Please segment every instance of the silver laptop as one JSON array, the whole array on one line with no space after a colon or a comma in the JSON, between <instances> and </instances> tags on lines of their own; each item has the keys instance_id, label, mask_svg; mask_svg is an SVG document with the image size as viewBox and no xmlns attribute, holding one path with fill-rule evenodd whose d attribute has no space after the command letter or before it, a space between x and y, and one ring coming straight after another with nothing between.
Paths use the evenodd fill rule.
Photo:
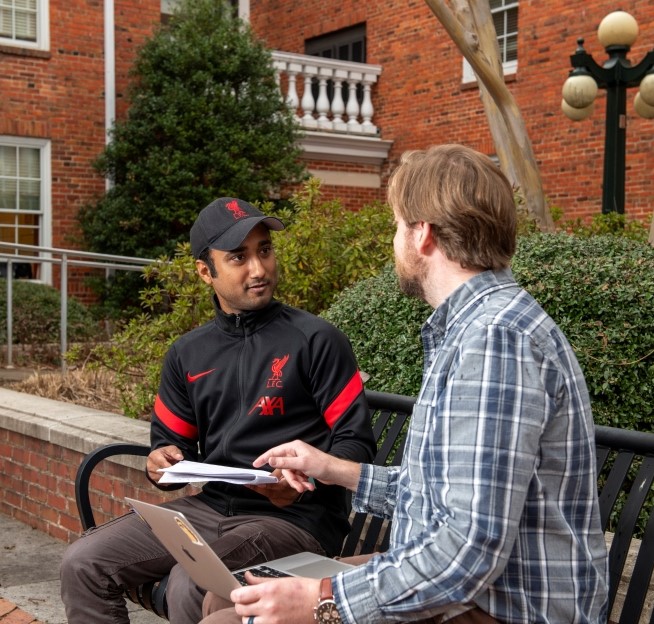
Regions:
<instances>
[{"instance_id":1,"label":"silver laptop","mask_svg":"<svg viewBox=\"0 0 654 624\"><path fill-rule=\"evenodd\" d=\"M312 578L323 578L352 568L352 565L310 552L302 552L232 572L228 568L181 512L129 498L124 499L146 523L161 542L185 569L196 584L228 600L231 591L246 583L242 574L247 570L258 576L278 577L285 576L300 576Z\"/></svg>"}]
</instances>

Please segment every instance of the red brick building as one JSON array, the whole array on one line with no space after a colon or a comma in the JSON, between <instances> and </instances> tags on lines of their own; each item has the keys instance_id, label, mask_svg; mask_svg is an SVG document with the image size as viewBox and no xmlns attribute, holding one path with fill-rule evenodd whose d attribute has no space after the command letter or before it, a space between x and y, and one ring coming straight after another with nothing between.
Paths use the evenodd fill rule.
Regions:
<instances>
[{"instance_id":1,"label":"red brick building","mask_svg":"<svg viewBox=\"0 0 654 624\"><path fill-rule=\"evenodd\" d=\"M3 0L0 10L0 241L47 247L75 247L78 212L82 206L104 191L105 181L91 167L105 145L107 126L116 114L125 114L123 98L128 82L128 73L136 48L161 20L160 0ZM33 276L51 283L54 270L49 264L33 265ZM71 274L70 292L79 293L83 288L82 281Z\"/></svg>"},{"instance_id":2,"label":"red brick building","mask_svg":"<svg viewBox=\"0 0 654 624\"><path fill-rule=\"evenodd\" d=\"M462 142L493 156L494 150L478 89L460 53L423 0L384 3L353 0L242 0L233 3L272 50L283 93L295 108L306 135L301 142L310 171L322 178L324 191L353 207L384 196L385 179L403 150L447 142ZM0 240L65 248L73 245L78 209L103 191L105 183L90 166L104 146L111 119L124 114L128 71L136 49L175 0L3 0L0 13ZM600 90L592 118L575 124L561 113L561 89L570 69L569 56L575 51L577 38L584 37L586 50L601 64L607 57L595 34L602 17L618 7L606 0L538 3L530 0L492 0L507 83L519 106L532 141L548 202L563 209L567 218L586 218L601 211L606 93ZM654 121L641 119L631 105L636 89L630 89L627 108L626 212L629 217L646 218L652 213L650 173L654 163ZM654 4L643 0L626 0L619 6L638 20L641 34L628 55L635 64L654 46ZM42 268L37 276L49 282L50 270Z\"/></svg>"},{"instance_id":3,"label":"red brick building","mask_svg":"<svg viewBox=\"0 0 654 624\"><path fill-rule=\"evenodd\" d=\"M365 41L364 61L381 69L372 90L373 120L381 140L391 142L388 158L376 169L383 181L403 150L450 142L462 142L492 156L494 149L476 82L470 79L461 54L423 0L385 3L350 0L306 0L300 4L291 0L250 0L250 20L254 29L272 49L311 54L320 40L325 48L332 41L334 51L348 52L348 36ZM585 47L601 65L608 57L596 38L597 27L604 16L618 8L614 2L574 0L543 3L520 0L491 0L501 49L504 54L505 80L521 111L532 142L549 204L564 209L566 217L587 217L601 211L606 93L600 90L591 119L573 124L561 111L562 87L570 69L569 56L576 50L578 37L585 38ZM637 89L630 89L627 107L626 212L629 217L645 218L652 214L650 170L654 167L654 121L642 119L634 111L632 102ZM632 14L640 24L640 35L628 56L635 65L654 45L654 3L632 0L620 3L619 8ZM338 186L332 187L334 195L344 195ZM326 168L326 163L315 163L314 170Z\"/></svg>"}]
</instances>

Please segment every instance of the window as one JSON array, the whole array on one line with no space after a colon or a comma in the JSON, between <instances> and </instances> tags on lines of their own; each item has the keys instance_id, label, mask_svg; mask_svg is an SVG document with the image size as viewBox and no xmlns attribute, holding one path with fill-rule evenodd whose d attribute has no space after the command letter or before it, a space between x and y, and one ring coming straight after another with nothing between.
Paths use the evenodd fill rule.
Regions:
<instances>
[{"instance_id":1,"label":"window","mask_svg":"<svg viewBox=\"0 0 654 624\"><path fill-rule=\"evenodd\" d=\"M518 0L490 0L490 7L497 36L500 53L500 59L502 63L504 75L516 73L518 64L517 53L518 21ZM474 82L476 79L472 68L464 58L463 69L463 83Z\"/></svg>"},{"instance_id":2,"label":"window","mask_svg":"<svg viewBox=\"0 0 654 624\"><path fill-rule=\"evenodd\" d=\"M45 50L49 49L48 0L0 0L0 44L36 49Z\"/></svg>"},{"instance_id":3,"label":"window","mask_svg":"<svg viewBox=\"0 0 654 624\"><path fill-rule=\"evenodd\" d=\"M366 29L365 24L361 24L310 39L305 42L305 54L315 56L340 60L366 63Z\"/></svg>"},{"instance_id":4,"label":"window","mask_svg":"<svg viewBox=\"0 0 654 624\"><path fill-rule=\"evenodd\" d=\"M337 60L366 63L366 24L361 24L319 36L305 41L305 54L325 58L329 58ZM334 94L333 80L329 80L327 84L327 95L330 102L333 100ZM363 88L359 83L356 90L357 99L360 105L363 99ZM314 79L312 89L315 102L319 93L318 81ZM348 84L343 82L344 96L346 102L348 97Z\"/></svg>"},{"instance_id":5,"label":"window","mask_svg":"<svg viewBox=\"0 0 654 624\"><path fill-rule=\"evenodd\" d=\"M171 15L179 4L177 0L160 0L160 10L163 15Z\"/></svg>"},{"instance_id":6,"label":"window","mask_svg":"<svg viewBox=\"0 0 654 624\"><path fill-rule=\"evenodd\" d=\"M491 11L495 28L497 34L501 60L504 65L517 62L518 9L518 3L514 0L490 0Z\"/></svg>"},{"instance_id":7,"label":"window","mask_svg":"<svg viewBox=\"0 0 654 624\"><path fill-rule=\"evenodd\" d=\"M9 243L42 246L51 246L51 222L49 201L50 189L50 151L49 142L40 140L0 137L0 241ZM14 266L16 277L40 278L45 281L50 282L51 270L49 264L45 262L40 269L38 264L18 263ZM24 251L16 251L15 254L25 255Z\"/></svg>"}]
</instances>

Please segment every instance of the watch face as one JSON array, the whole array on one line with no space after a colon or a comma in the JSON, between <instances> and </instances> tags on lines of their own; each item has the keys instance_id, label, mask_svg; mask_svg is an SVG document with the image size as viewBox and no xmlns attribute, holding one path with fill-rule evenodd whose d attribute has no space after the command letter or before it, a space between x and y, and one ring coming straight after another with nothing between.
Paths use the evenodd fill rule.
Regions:
<instances>
[{"instance_id":1,"label":"watch face","mask_svg":"<svg viewBox=\"0 0 654 624\"><path fill-rule=\"evenodd\" d=\"M318 622L325 623L337 624L341 622L341 619L334 601L332 600L326 600L319 604L316 609L316 614Z\"/></svg>"}]
</instances>

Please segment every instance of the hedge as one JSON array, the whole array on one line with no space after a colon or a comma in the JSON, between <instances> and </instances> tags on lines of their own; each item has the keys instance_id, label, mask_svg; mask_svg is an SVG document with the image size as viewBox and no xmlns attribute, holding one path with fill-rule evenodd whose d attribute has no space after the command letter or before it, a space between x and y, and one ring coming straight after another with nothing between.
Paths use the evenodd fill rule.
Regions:
<instances>
[{"instance_id":1,"label":"hedge","mask_svg":"<svg viewBox=\"0 0 654 624\"><path fill-rule=\"evenodd\" d=\"M512 268L517 281L531 293L560 326L572 344L586 377L596 423L651 432L654 421L654 249L645 243L614 236L579 237L559 232L555 234L535 234L520 238ZM323 315L344 331L350 338L362 369L371 375L368 385L371 389L413 395L418 392L422 371L422 349L420 341L420 327L431 311L427 304L408 298L399 292L393 269L390 265L378 276L363 281L344 291Z\"/></svg>"}]
</instances>

